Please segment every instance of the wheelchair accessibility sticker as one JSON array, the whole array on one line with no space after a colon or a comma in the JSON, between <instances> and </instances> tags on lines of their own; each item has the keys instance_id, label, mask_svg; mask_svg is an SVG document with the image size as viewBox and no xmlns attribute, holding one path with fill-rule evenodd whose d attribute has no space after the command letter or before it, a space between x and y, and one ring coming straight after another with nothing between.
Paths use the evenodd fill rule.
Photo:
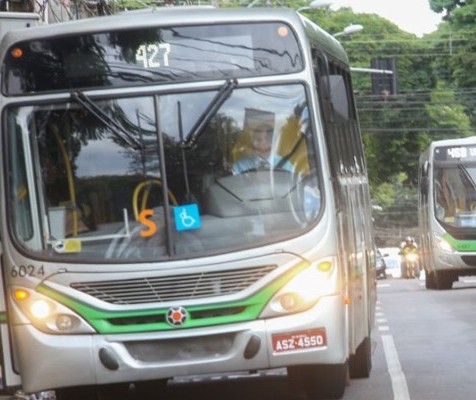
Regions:
<instances>
[{"instance_id":1,"label":"wheelchair accessibility sticker","mask_svg":"<svg viewBox=\"0 0 476 400\"><path fill-rule=\"evenodd\" d=\"M178 231L197 229L201 228L201 223L200 216L197 204L187 204L189 205L178 206L174 207L175 226Z\"/></svg>"}]
</instances>

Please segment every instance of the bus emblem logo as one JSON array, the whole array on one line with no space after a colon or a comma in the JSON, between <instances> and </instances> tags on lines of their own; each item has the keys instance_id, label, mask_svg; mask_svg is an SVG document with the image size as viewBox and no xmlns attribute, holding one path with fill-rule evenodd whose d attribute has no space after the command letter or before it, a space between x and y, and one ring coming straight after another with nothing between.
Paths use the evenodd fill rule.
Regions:
<instances>
[{"instance_id":1,"label":"bus emblem logo","mask_svg":"<svg viewBox=\"0 0 476 400\"><path fill-rule=\"evenodd\" d=\"M179 326L183 325L186 321L188 317L188 313L185 309L185 308L178 306L180 307L172 307L168 310L166 318L169 325L174 326Z\"/></svg>"}]
</instances>

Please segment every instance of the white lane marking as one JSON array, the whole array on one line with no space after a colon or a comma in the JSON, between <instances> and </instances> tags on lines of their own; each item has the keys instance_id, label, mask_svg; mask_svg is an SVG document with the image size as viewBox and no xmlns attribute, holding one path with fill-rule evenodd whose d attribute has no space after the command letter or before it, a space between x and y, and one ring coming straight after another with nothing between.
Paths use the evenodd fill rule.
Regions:
<instances>
[{"instance_id":1,"label":"white lane marking","mask_svg":"<svg viewBox=\"0 0 476 400\"><path fill-rule=\"evenodd\" d=\"M387 319L385 318L378 318L377 321L377 323L387 323Z\"/></svg>"},{"instance_id":2,"label":"white lane marking","mask_svg":"<svg viewBox=\"0 0 476 400\"><path fill-rule=\"evenodd\" d=\"M378 285L377 283L377 288L381 288L392 287L390 286L392 285L388 284L379 283Z\"/></svg>"},{"instance_id":3,"label":"white lane marking","mask_svg":"<svg viewBox=\"0 0 476 400\"><path fill-rule=\"evenodd\" d=\"M392 335L381 335L385 356L387 363L388 370L391 378L392 386L394 396L393 399L396 400L410 400L410 398L406 379L401 367L394 341Z\"/></svg>"},{"instance_id":4,"label":"white lane marking","mask_svg":"<svg viewBox=\"0 0 476 400\"><path fill-rule=\"evenodd\" d=\"M380 331L388 331L390 330L389 326L379 326L378 329Z\"/></svg>"}]
</instances>

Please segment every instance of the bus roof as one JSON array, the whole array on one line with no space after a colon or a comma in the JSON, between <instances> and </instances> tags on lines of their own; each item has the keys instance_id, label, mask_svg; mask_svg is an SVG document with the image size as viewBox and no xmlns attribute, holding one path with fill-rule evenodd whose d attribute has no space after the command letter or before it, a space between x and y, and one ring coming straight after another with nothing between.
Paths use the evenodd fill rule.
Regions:
<instances>
[{"instance_id":1,"label":"bus roof","mask_svg":"<svg viewBox=\"0 0 476 400\"><path fill-rule=\"evenodd\" d=\"M221 8L182 6L176 7L163 7L126 12L108 16L103 16L33 27L12 33L8 32L3 39L0 46L0 55L4 58L4 53L13 43L25 40L30 40L41 37L45 38L68 34L74 35L89 32L102 32L100 31L127 29L137 27L139 17L141 27L155 26L186 25L203 24L206 20L214 24L219 22L228 23L239 22L284 21L288 22L297 29L303 29L299 33L308 37L311 42L317 43L336 59L348 63L347 56L343 48L336 39L312 22L292 9L286 8Z\"/></svg>"},{"instance_id":2,"label":"bus roof","mask_svg":"<svg viewBox=\"0 0 476 400\"><path fill-rule=\"evenodd\" d=\"M422 164L429 159L430 156L433 152L435 148L444 147L474 145L476 144L476 136L470 136L468 137L456 138L439 140L431 142L427 147L420 155L419 159L419 163Z\"/></svg>"},{"instance_id":3,"label":"bus roof","mask_svg":"<svg viewBox=\"0 0 476 400\"><path fill-rule=\"evenodd\" d=\"M0 39L7 33L12 30L28 28L40 25L40 19L39 15L35 13L23 12L0 12Z\"/></svg>"},{"instance_id":4,"label":"bus roof","mask_svg":"<svg viewBox=\"0 0 476 400\"><path fill-rule=\"evenodd\" d=\"M476 136L468 136L470 137L457 138L449 139L445 139L431 142L428 148L433 148L438 147L449 146L457 144L465 145L466 144L475 144L476 142Z\"/></svg>"}]
</instances>

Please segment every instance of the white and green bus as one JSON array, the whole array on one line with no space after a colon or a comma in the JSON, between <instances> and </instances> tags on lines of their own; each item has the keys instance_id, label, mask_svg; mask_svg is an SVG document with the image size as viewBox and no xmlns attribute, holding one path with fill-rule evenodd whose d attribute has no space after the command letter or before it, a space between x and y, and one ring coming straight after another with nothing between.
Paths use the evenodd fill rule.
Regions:
<instances>
[{"instance_id":1,"label":"white and green bus","mask_svg":"<svg viewBox=\"0 0 476 400\"><path fill-rule=\"evenodd\" d=\"M440 290L451 289L453 284L461 276L476 275L476 136L470 137L435 141L420 155L419 170L419 227L420 257L422 265L426 272L426 288Z\"/></svg>"},{"instance_id":2,"label":"white and green bus","mask_svg":"<svg viewBox=\"0 0 476 400\"><path fill-rule=\"evenodd\" d=\"M95 399L107 390L134 388L139 392L157 393L169 379L177 376L286 368L291 382L303 388L312 398L341 398L349 377L368 377L371 367L371 337L375 300L375 257L367 174L347 56L337 40L291 9L236 9L168 7L27 29L6 35L0 46L1 76L1 219L2 319L0 327L4 386L30 393L55 389L57 399ZM272 163L234 173L233 167L240 159L253 156L250 150L253 131L264 124L271 140Z\"/></svg>"}]
</instances>

